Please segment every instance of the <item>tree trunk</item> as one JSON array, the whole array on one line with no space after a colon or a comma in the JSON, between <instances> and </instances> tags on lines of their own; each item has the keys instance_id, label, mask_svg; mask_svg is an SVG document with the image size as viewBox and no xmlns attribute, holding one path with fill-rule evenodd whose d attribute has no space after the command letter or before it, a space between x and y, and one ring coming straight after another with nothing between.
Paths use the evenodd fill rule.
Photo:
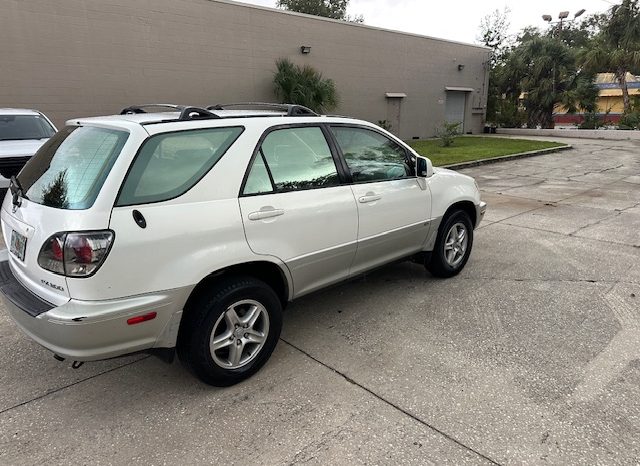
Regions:
<instances>
[{"instance_id":1,"label":"tree trunk","mask_svg":"<svg viewBox=\"0 0 640 466\"><path fill-rule=\"evenodd\" d=\"M624 114L628 114L631 110L631 106L626 77L627 71L625 70L619 69L617 73L617 77L622 91L624 110Z\"/></svg>"}]
</instances>

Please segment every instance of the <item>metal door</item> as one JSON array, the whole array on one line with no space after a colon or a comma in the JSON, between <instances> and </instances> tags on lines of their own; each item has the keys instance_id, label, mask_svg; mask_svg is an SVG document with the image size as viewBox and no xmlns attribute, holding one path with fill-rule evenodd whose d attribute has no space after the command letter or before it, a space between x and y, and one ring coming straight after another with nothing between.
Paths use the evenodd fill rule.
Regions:
<instances>
[{"instance_id":1,"label":"metal door","mask_svg":"<svg viewBox=\"0 0 640 466\"><path fill-rule=\"evenodd\" d=\"M465 110L466 98L466 93L459 91L446 91L445 119L449 123L460 123L459 132L464 133Z\"/></svg>"}]
</instances>

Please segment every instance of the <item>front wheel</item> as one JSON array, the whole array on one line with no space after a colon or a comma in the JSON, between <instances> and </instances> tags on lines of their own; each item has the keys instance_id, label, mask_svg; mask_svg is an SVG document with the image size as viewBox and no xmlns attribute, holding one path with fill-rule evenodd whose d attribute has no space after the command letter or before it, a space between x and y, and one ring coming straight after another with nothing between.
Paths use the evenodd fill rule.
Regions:
<instances>
[{"instance_id":1,"label":"front wheel","mask_svg":"<svg viewBox=\"0 0 640 466\"><path fill-rule=\"evenodd\" d=\"M457 275L464 267L469 258L473 242L473 229L470 217L465 211L459 210L453 212L445 218L439 230L434 249L425 264L426 267L432 275L439 277L446 278Z\"/></svg>"},{"instance_id":2,"label":"front wheel","mask_svg":"<svg viewBox=\"0 0 640 466\"><path fill-rule=\"evenodd\" d=\"M282 308L279 298L269 286L259 280L249 277L226 278L214 284L210 290L200 295L187 310L181 330L178 347L178 354L182 362L197 376L206 383L216 386L229 386L248 378L260 369L268 360L276 345L280 334L282 323Z\"/></svg>"}]
</instances>

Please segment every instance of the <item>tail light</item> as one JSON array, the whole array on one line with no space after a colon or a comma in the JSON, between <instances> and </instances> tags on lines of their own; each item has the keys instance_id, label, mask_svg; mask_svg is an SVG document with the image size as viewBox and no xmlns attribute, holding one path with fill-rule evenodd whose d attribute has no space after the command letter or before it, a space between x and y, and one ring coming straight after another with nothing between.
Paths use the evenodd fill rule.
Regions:
<instances>
[{"instance_id":1,"label":"tail light","mask_svg":"<svg viewBox=\"0 0 640 466\"><path fill-rule=\"evenodd\" d=\"M78 232L58 233L52 236L43 244L38 257L38 263L41 267L54 273L71 277L87 277L93 275L103 263L113 243L114 233L109 230L92 232Z\"/></svg>"}]
</instances>

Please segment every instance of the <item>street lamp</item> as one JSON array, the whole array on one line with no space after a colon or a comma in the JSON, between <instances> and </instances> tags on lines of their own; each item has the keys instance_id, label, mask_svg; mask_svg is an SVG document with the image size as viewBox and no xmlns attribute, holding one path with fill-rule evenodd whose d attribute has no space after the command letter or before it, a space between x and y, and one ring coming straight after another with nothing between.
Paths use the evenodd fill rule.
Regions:
<instances>
[{"instance_id":1,"label":"street lamp","mask_svg":"<svg viewBox=\"0 0 640 466\"><path fill-rule=\"evenodd\" d=\"M546 14L542 15L542 19L547 22L551 25L558 25L557 30L561 31L563 27L563 24L565 21L570 22L575 21L579 17L587 11L585 9L581 9L576 12L571 20L567 20L570 14L570 11L563 11L559 13L558 18L559 21L553 22L553 16Z\"/></svg>"}]
</instances>

